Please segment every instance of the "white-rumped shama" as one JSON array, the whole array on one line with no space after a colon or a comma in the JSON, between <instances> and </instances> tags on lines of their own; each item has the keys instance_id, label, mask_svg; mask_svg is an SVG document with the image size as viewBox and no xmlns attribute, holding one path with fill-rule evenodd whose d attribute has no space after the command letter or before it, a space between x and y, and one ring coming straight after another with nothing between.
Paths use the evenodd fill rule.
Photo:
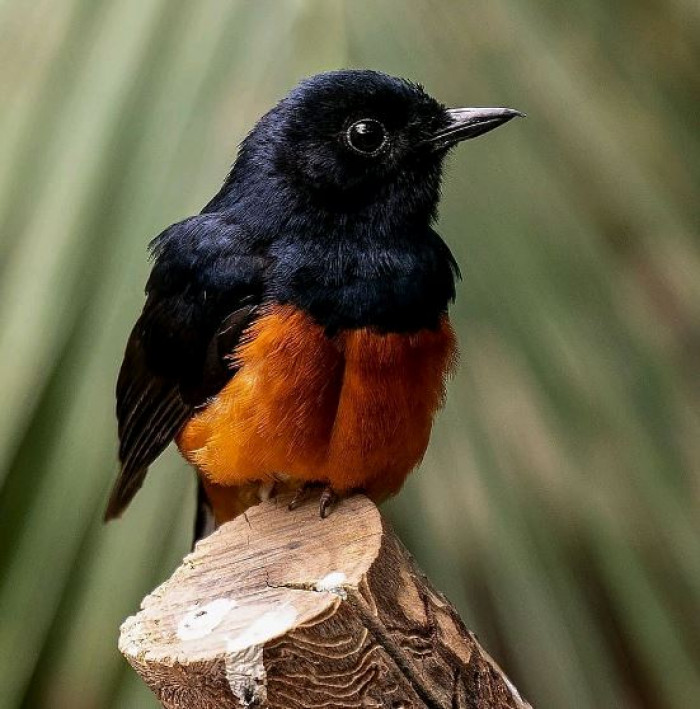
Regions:
<instances>
[{"instance_id":1,"label":"white-rumped shama","mask_svg":"<svg viewBox=\"0 0 700 709\"><path fill-rule=\"evenodd\" d=\"M117 411L121 470L106 508L106 520L121 514L143 482L148 467L173 439L200 476L196 536L235 516L276 488L296 490L295 505L315 486L321 487L321 513L324 517L337 496L361 490L377 502L396 492L425 453L435 413L443 400L446 377L456 357L455 337L446 314L460 273L451 252L434 229L444 158L452 146L498 127L522 113L508 108L447 109L418 85L374 71L350 70L325 73L305 80L259 121L242 143L233 168L218 193L200 213L168 227L151 243L154 265L146 287L147 300L129 338L117 385Z\"/></svg>"}]
</instances>

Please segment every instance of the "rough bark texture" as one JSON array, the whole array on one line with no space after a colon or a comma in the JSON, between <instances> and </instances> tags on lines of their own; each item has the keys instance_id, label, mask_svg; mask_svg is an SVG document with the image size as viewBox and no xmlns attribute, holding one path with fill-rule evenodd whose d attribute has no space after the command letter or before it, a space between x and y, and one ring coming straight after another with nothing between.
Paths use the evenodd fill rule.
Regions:
<instances>
[{"instance_id":1,"label":"rough bark texture","mask_svg":"<svg viewBox=\"0 0 700 709\"><path fill-rule=\"evenodd\" d=\"M530 707L463 624L453 607L426 579L370 501L360 496L343 501L328 519L322 521L312 500L291 513L282 499L261 504L200 542L170 579L143 600L141 611L124 622L118 647L168 709L213 709L267 707L282 709L360 707L472 709L524 709Z\"/></svg>"}]
</instances>

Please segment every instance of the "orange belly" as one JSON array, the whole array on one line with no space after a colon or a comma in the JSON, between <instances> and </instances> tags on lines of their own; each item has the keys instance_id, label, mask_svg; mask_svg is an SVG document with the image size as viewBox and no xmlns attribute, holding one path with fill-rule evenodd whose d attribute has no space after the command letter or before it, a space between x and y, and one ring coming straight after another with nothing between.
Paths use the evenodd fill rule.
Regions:
<instances>
[{"instance_id":1,"label":"orange belly","mask_svg":"<svg viewBox=\"0 0 700 709\"><path fill-rule=\"evenodd\" d=\"M290 306L275 306L253 324L233 356L241 368L208 406L196 412L179 434L177 443L184 456L197 467L209 486L245 486L252 482L269 482L280 476L296 481L328 481L338 493L362 490L378 501L397 491L410 471L420 462L427 446L434 415L444 399L445 380L456 357L455 335L445 316L437 330L425 330L412 334L381 334L370 329L347 330L331 338L309 316Z\"/></svg>"}]
</instances>

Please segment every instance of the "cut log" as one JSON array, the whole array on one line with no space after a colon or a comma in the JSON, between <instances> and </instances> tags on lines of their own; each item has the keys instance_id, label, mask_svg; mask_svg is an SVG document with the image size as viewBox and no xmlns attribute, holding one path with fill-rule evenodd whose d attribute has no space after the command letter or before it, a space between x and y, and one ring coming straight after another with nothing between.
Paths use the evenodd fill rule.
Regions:
<instances>
[{"instance_id":1,"label":"cut log","mask_svg":"<svg viewBox=\"0 0 700 709\"><path fill-rule=\"evenodd\" d=\"M370 501L360 495L341 502L327 520L319 519L317 504L311 500L291 513L283 498L258 505L200 542L169 580L144 599L141 611L124 622L118 647L167 709L216 709L266 707L285 709L364 707L452 709L525 709L529 707L493 660L485 652L446 599L432 587Z\"/></svg>"}]
</instances>

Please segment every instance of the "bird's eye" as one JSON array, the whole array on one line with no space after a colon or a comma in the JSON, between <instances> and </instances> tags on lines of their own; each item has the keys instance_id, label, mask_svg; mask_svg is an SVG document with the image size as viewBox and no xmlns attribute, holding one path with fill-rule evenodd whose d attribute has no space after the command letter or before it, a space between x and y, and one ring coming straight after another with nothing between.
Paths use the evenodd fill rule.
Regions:
<instances>
[{"instance_id":1,"label":"bird's eye","mask_svg":"<svg viewBox=\"0 0 700 709\"><path fill-rule=\"evenodd\" d=\"M351 149L363 155L370 156L378 154L386 145L388 138L387 132L384 126L378 120L366 118L357 121L350 125L346 132L346 142Z\"/></svg>"}]
</instances>

